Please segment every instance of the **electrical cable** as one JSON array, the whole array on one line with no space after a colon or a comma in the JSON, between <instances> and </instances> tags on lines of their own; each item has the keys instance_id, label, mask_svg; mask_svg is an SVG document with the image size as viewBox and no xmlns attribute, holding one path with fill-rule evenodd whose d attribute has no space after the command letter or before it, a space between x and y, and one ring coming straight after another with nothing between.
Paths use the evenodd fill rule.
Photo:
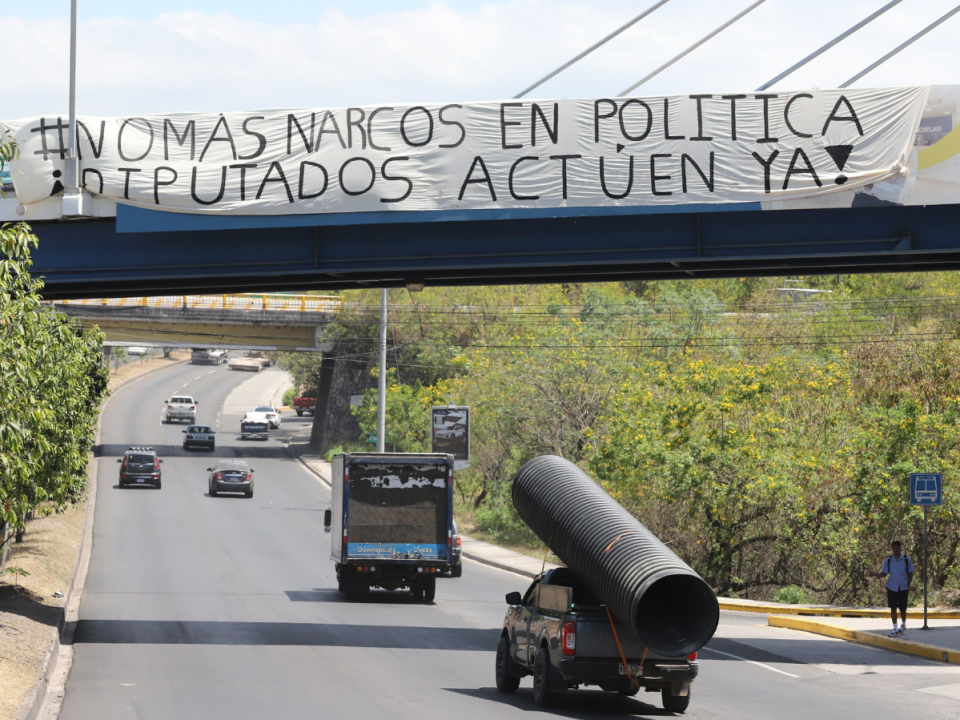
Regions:
<instances>
[{"instance_id":1,"label":"electrical cable","mask_svg":"<svg viewBox=\"0 0 960 720\"><path fill-rule=\"evenodd\" d=\"M902 44L839 86L841 88L846 88L906 48L960 11L960 4L957 7L950 11Z\"/></svg>"},{"instance_id":2,"label":"electrical cable","mask_svg":"<svg viewBox=\"0 0 960 720\"><path fill-rule=\"evenodd\" d=\"M892 0L892 1L852 27L800 61L769 81L757 88L757 92L763 91L770 87L836 45L843 40L885 13L903 0Z\"/></svg>"},{"instance_id":3,"label":"electrical cable","mask_svg":"<svg viewBox=\"0 0 960 720\"><path fill-rule=\"evenodd\" d=\"M628 29L660 7L666 4L670 0L659 0L655 4L590 47L569 61L545 76L518 94L514 96L514 99L519 99L593 52Z\"/></svg>"},{"instance_id":4,"label":"electrical cable","mask_svg":"<svg viewBox=\"0 0 960 720\"><path fill-rule=\"evenodd\" d=\"M627 95L705 43L763 3L766 0L757 0L751 5L745 9L679 54L668 61L633 85L621 92L618 96L622 97Z\"/></svg>"}]
</instances>

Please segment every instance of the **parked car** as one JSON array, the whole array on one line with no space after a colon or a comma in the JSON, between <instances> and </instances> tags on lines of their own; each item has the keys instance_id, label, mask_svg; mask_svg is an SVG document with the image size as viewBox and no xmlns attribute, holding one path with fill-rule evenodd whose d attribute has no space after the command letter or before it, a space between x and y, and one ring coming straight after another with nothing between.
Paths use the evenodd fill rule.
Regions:
<instances>
[{"instance_id":1,"label":"parked car","mask_svg":"<svg viewBox=\"0 0 960 720\"><path fill-rule=\"evenodd\" d=\"M253 420L261 418L265 419L271 429L280 429L281 423L280 412L272 406L257 406L254 410L247 413L244 419L249 419Z\"/></svg>"},{"instance_id":2,"label":"parked car","mask_svg":"<svg viewBox=\"0 0 960 720\"><path fill-rule=\"evenodd\" d=\"M191 423L195 423L196 417L196 408L198 404L191 396L173 396L169 399L164 401L166 405L165 410L165 421L168 423L174 420L181 421L185 420Z\"/></svg>"},{"instance_id":3,"label":"parked car","mask_svg":"<svg viewBox=\"0 0 960 720\"><path fill-rule=\"evenodd\" d=\"M119 487L124 488L131 484L151 484L157 489L161 489L161 472L160 465L163 461L159 458L152 447L143 447L135 446L127 448L123 457L116 461L122 464L119 473Z\"/></svg>"},{"instance_id":4,"label":"parked car","mask_svg":"<svg viewBox=\"0 0 960 720\"><path fill-rule=\"evenodd\" d=\"M450 571L451 577L462 577L462 538L459 533L455 520L453 526L453 533L451 543L452 552L451 553L451 569Z\"/></svg>"},{"instance_id":5,"label":"parked car","mask_svg":"<svg viewBox=\"0 0 960 720\"><path fill-rule=\"evenodd\" d=\"M242 493L248 498L252 498L254 490L253 471L244 460L219 460L212 468L206 470L211 473L208 479L209 494L214 498L221 492Z\"/></svg>"},{"instance_id":6,"label":"parked car","mask_svg":"<svg viewBox=\"0 0 960 720\"><path fill-rule=\"evenodd\" d=\"M148 350L146 347L140 346L130 346L126 348L126 352L128 356L143 356L147 354Z\"/></svg>"},{"instance_id":7,"label":"parked car","mask_svg":"<svg viewBox=\"0 0 960 720\"><path fill-rule=\"evenodd\" d=\"M183 449L186 450L192 447L203 447L213 451L215 448L215 432L208 426L193 425L182 431L184 435L183 444Z\"/></svg>"},{"instance_id":8,"label":"parked car","mask_svg":"<svg viewBox=\"0 0 960 720\"><path fill-rule=\"evenodd\" d=\"M293 400L293 407L298 416L302 416L305 412L312 416L315 414L316 398L312 397L300 397Z\"/></svg>"}]
</instances>

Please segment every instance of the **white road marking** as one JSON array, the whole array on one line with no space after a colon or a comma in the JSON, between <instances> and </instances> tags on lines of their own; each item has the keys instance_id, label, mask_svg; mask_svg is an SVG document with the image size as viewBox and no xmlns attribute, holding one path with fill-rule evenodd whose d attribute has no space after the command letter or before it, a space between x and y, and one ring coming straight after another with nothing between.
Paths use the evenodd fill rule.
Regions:
<instances>
[{"instance_id":1,"label":"white road marking","mask_svg":"<svg viewBox=\"0 0 960 720\"><path fill-rule=\"evenodd\" d=\"M947 697L955 699L960 699L960 684L950 684L952 685L947 685L931 687L919 689L920 692L928 693Z\"/></svg>"},{"instance_id":2,"label":"white road marking","mask_svg":"<svg viewBox=\"0 0 960 720\"><path fill-rule=\"evenodd\" d=\"M198 376L193 379L195 380L197 380L201 379L202 376Z\"/></svg>"},{"instance_id":3,"label":"white road marking","mask_svg":"<svg viewBox=\"0 0 960 720\"><path fill-rule=\"evenodd\" d=\"M208 374L212 374L216 371L214 370L212 370L207 373Z\"/></svg>"},{"instance_id":4,"label":"white road marking","mask_svg":"<svg viewBox=\"0 0 960 720\"><path fill-rule=\"evenodd\" d=\"M710 648L705 647L700 650L702 651L707 651L715 653L752 664L760 667L780 674L799 679L800 676L781 670L764 663L749 660L745 658L729 653Z\"/></svg>"}]
</instances>

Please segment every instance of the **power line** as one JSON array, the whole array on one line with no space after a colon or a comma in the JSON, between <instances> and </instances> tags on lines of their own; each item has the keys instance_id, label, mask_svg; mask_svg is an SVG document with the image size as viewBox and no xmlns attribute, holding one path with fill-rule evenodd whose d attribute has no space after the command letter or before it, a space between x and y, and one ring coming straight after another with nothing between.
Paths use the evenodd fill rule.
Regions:
<instances>
[{"instance_id":1,"label":"power line","mask_svg":"<svg viewBox=\"0 0 960 720\"><path fill-rule=\"evenodd\" d=\"M960 12L960 6L958 6L950 11L889 53L860 72L839 86L841 88L846 88L897 54L917 40L925 35L958 12Z\"/></svg>"},{"instance_id":2,"label":"power line","mask_svg":"<svg viewBox=\"0 0 960 720\"><path fill-rule=\"evenodd\" d=\"M893 0L886 5L866 18L850 28L817 50L783 72L771 80L757 88L757 92L765 90L794 72L796 70L808 63L880 16L901 2L903 0Z\"/></svg>"},{"instance_id":3,"label":"power line","mask_svg":"<svg viewBox=\"0 0 960 720\"><path fill-rule=\"evenodd\" d=\"M660 0L640 14L605 37L569 61L545 76L518 94L514 96L514 99L519 99L571 66L625 31L660 7L670 1L668 0Z\"/></svg>"},{"instance_id":4,"label":"power line","mask_svg":"<svg viewBox=\"0 0 960 720\"><path fill-rule=\"evenodd\" d=\"M657 75L705 43L763 3L766 0L758 0L745 9L676 56L646 76L642 79L619 94L620 97L625 96Z\"/></svg>"}]
</instances>

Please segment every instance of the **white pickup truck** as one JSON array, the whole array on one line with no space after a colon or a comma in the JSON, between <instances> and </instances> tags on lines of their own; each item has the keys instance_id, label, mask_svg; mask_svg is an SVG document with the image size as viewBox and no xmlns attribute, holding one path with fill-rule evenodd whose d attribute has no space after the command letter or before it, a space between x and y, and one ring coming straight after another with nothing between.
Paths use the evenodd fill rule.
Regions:
<instances>
[{"instance_id":1,"label":"white pickup truck","mask_svg":"<svg viewBox=\"0 0 960 720\"><path fill-rule=\"evenodd\" d=\"M196 408L198 404L191 396L173 396L165 402L164 416L167 423L174 421L186 421L192 424L196 422Z\"/></svg>"}]
</instances>

